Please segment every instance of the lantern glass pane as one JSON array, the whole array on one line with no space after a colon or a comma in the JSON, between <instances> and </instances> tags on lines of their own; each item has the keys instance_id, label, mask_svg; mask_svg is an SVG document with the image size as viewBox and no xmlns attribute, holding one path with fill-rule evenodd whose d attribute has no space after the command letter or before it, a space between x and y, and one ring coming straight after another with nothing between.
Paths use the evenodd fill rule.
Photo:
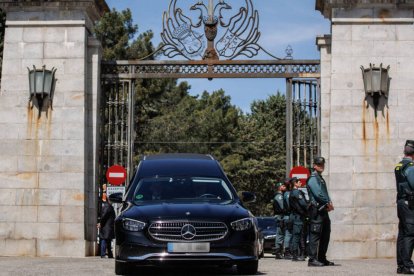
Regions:
<instances>
[{"instance_id":1,"label":"lantern glass pane","mask_svg":"<svg viewBox=\"0 0 414 276\"><path fill-rule=\"evenodd\" d=\"M388 70L382 70L381 85L381 89L384 94L387 94L388 92Z\"/></svg>"},{"instance_id":2,"label":"lantern glass pane","mask_svg":"<svg viewBox=\"0 0 414 276\"><path fill-rule=\"evenodd\" d=\"M363 79L366 93L370 93L372 91L371 82L371 71L370 69L366 69L364 70Z\"/></svg>"},{"instance_id":3,"label":"lantern glass pane","mask_svg":"<svg viewBox=\"0 0 414 276\"><path fill-rule=\"evenodd\" d=\"M30 94L33 94L37 92L33 89L35 88L34 85L34 79L35 73L34 71L30 71L29 74L29 88Z\"/></svg>"},{"instance_id":4,"label":"lantern glass pane","mask_svg":"<svg viewBox=\"0 0 414 276\"><path fill-rule=\"evenodd\" d=\"M35 76L36 80L35 78L36 86L36 93L42 93L43 91L43 71L36 71Z\"/></svg>"},{"instance_id":5,"label":"lantern glass pane","mask_svg":"<svg viewBox=\"0 0 414 276\"><path fill-rule=\"evenodd\" d=\"M381 71L378 69L373 69L372 72L372 90L373 92L377 92L381 91Z\"/></svg>"},{"instance_id":6,"label":"lantern glass pane","mask_svg":"<svg viewBox=\"0 0 414 276\"><path fill-rule=\"evenodd\" d=\"M50 71L45 71L44 87L44 91L42 92L49 94L50 94L52 83L53 79L52 81L52 72Z\"/></svg>"}]
</instances>

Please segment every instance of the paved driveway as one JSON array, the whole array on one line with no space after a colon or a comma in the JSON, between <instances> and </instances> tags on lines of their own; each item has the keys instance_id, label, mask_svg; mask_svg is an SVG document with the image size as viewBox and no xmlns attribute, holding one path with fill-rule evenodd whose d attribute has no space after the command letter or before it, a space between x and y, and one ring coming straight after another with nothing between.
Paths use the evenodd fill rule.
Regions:
<instances>
[{"instance_id":1,"label":"paved driveway","mask_svg":"<svg viewBox=\"0 0 414 276\"><path fill-rule=\"evenodd\" d=\"M37 258L15 257L0 257L0 275L27 276L44 276L55 275L62 276L69 275L71 276L114 275L114 263L113 259L102 259L98 257L76 258ZM307 262L294 262L287 260L276 260L270 255L266 255L260 262L258 275L278 276L283 275L350 275L354 276L361 275L365 276L392 275L396 275L396 269L395 260L390 259L362 260L358 260L334 261L339 264L338 266L317 268L307 266ZM178 275L182 276L187 275L237 275L235 269L199 268L179 268L175 269L150 269L140 270L139 275Z\"/></svg>"}]
</instances>

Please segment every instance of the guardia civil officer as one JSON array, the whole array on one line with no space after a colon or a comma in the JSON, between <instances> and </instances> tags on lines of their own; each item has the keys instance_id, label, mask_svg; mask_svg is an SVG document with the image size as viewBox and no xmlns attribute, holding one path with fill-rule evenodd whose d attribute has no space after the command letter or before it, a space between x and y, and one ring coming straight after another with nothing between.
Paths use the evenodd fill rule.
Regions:
<instances>
[{"instance_id":1,"label":"guardia civil officer","mask_svg":"<svg viewBox=\"0 0 414 276\"><path fill-rule=\"evenodd\" d=\"M284 259L292 259L291 246L292 237L293 223L291 219L290 197L290 194L292 190L292 186L291 178L287 178L286 177L284 186L285 185L286 189L283 195L283 200L285 208L285 214L283 219L285 227L284 240Z\"/></svg>"},{"instance_id":2,"label":"guardia civil officer","mask_svg":"<svg viewBox=\"0 0 414 276\"><path fill-rule=\"evenodd\" d=\"M291 250L292 254L292 261L305 261L305 253L306 239L307 233L305 225L309 220L308 208L309 204L305 197L304 191L298 189L301 187L301 181L294 176L291 180L293 188L290 194L291 219L293 223Z\"/></svg>"},{"instance_id":3,"label":"guardia civil officer","mask_svg":"<svg viewBox=\"0 0 414 276\"><path fill-rule=\"evenodd\" d=\"M330 239L331 223L328 213L334 209L334 207L329 196L326 183L322 176L322 172L324 171L325 163L325 159L322 157L315 157L313 161L313 168L314 170L307 182L307 186L310 202L310 224L309 257L308 266L330 266L335 264L332 262L327 260L326 255Z\"/></svg>"},{"instance_id":4,"label":"guardia civil officer","mask_svg":"<svg viewBox=\"0 0 414 276\"><path fill-rule=\"evenodd\" d=\"M283 192L284 192L286 188L284 184L281 182L275 183L276 193L273 200L273 206L276 223L277 228L275 242L275 258L278 259L282 259L283 257L283 244L285 236L284 237L285 232L285 228L283 219L285 214L285 209L283 199Z\"/></svg>"},{"instance_id":5,"label":"guardia civil officer","mask_svg":"<svg viewBox=\"0 0 414 276\"><path fill-rule=\"evenodd\" d=\"M404 149L404 158L395 166L395 171L397 194L397 214L399 219L397 243L397 274L414 274L414 266L411 257L413 252L414 242L414 168L413 164L414 152L414 140L407 140Z\"/></svg>"}]
</instances>

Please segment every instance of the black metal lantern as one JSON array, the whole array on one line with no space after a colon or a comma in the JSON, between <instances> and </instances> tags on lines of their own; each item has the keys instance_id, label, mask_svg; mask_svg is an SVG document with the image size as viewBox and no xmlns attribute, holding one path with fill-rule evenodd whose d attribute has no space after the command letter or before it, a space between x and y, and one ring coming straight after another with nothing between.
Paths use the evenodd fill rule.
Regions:
<instances>
[{"instance_id":1,"label":"black metal lantern","mask_svg":"<svg viewBox=\"0 0 414 276\"><path fill-rule=\"evenodd\" d=\"M365 68L361 65L362 75L363 73L364 89L367 98L369 96L373 98L373 102L375 110L375 118L377 115L377 108L379 103L379 99L383 96L388 99L389 85L389 72L390 66L383 68L381 63L379 67L375 67L375 64L370 64L370 68Z\"/></svg>"},{"instance_id":2,"label":"black metal lantern","mask_svg":"<svg viewBox=\"0 0 414 276\"><path fill-rule=\"evenodd\" d=\"M31 108L36 105L39 111L39 117L41 116L41 112L45 106L47 108L50 106L52 109L52 104L55 85L55 73L57 69L53 68L50 70L46 70L45 65L41 69L37 69L33 64L33 68L31 71L28 67L29 79L29 103L32 102Z\"/></svg>"}]
</instances>

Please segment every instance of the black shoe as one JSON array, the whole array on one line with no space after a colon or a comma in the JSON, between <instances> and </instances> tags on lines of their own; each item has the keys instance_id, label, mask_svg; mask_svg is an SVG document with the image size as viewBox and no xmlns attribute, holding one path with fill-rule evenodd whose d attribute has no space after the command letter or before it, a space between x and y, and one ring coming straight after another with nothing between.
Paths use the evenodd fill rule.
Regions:
<instances>
[{"instance_id":1,"label":"black shoe","mask_svg":"<svg viewBox=\"0 0 414 276\"><path fill-rule=\"evenodd\" d=\"M115 257L111 256L108 256L109 259L113 259Z\"/></svg>"},{"instance_id":2,"label":"black shoe","mask_svg":"<svg viewBox=\"0 0 414 276\"><path fill-rule=\"evenodd\" d=\"M398 266L397 269L397 274L402 274L403 266Z\"/></svg>"},{"instance_id":3,"label":"black shoe","mask_svg":"<svg viewBox=\"0 0 414 276\"><path fill-rule=\"evenodd\" d=\"M283 259L283 255L279 253L276 253L275 255L275 259Z\"/></svg>"},{"instance_id":4,"label":"black shoe","mask_svg":"<svg viewBox=\"0 0 414 276\"><path fill-rule=\"evenodd\" d=\"M333 262L326 260L321 260L320 262L324 264L324 266L334 266L335 265L334 262Z\"/></svg>"},{"instance_id":5,"label":"black shoe","mask_svg":"<svg viewBox=\"0 0 414 276\"><path fill-rule=\"evenodd\" d=\"M324 266L324 263L322 263L314 259L309 259L308 264L308 266L320 267Z\"/></svg>"},{"instance_id":6,"label":"black shoe","mask_svg":"<svg viewBox=\"0 0 414 276\"><path fill-rule=\"evenodd\" d=\"M286 248L284 255L284 259L292 259L293 257L293 256L288 248L287 250Z\"/></svg>"},{"instance_id":7,"label":"black shoe","mask_svg":"<svg viewBox=\"0 0 414 276\"><path fill-rule=\"evenodd\" d=\"M105 258L105 256L101 256L101 258Z\"/></svg>"},{"instance_id":8,"label":"black shoe","mask_svg":"<svg viewBox=\"0 0 414 276\"><path fill-rule=\"evenodd\" d=\"M414 274L414 267L403 267L401 271L403 275L404 274Z\"/></svg>"}]
</instances>

